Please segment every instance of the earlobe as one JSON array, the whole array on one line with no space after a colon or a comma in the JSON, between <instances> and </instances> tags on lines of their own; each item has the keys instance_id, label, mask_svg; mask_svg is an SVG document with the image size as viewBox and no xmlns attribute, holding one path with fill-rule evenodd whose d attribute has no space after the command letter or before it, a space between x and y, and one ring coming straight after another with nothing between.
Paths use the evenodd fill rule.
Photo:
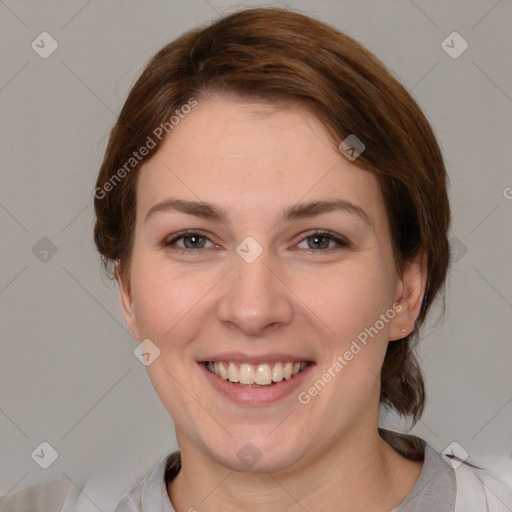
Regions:
<instances>
[{"instance_id":1,"label":"earlobe","mask_svg":"<svg viewBox=\"0 0 512 512\"><path fill-rule=\"evenodd\" d=\"M389 335L390 341L404 338L414 330L416 320L420 312L425 291L427 271L427 257L425 253L421 253L415 260L406 265L397 287L397 301L402 307L391 323Z\"/></svg>"}]
</instances>

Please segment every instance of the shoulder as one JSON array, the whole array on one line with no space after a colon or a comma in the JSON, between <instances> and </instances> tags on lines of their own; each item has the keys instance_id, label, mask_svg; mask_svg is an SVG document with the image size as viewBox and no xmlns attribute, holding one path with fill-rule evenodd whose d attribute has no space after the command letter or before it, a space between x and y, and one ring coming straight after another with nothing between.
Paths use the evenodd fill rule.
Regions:
<instances>
[{"instance_id":1,"label":"shoulder","mask_svg":"<svg viewBox=\"0 0 512 512\"><path fill-rule=\"evenodd\" d=\"M138 512L142 510L142 491L146 482L146 478L130 489L126 495L124 496L116 507L114 512Z\"/></svg>"},{"instance_id":2,"label":"shoulder","mask_svg":"<svg viewBox=\"0 0 512 512\"><path fill-rule=\"evenodd\" d=\"M404 502L403 506L395 511L416 510L420 506L431 506L434 501L438 501L436 510L445 510L455 512L512 512L512 465L509 459L500 464L498 459L480 460L474 464L459 458L453 454L441 453L434 449L424 440L416 436L383 429L379 429L382 438L388 442L400 453L405 457L414 460L424 460L424 466L416 486Z\"/></svg>"},{"instance_id":3,"label":"shoulder","mask_svg":"<svg viewBox=\"0 0 512 512\"><path fill-rule=\"evenodd\" d=\"M175 512L167 494L167 483L175 477L181 468L181 459L179 451L177 451L165 456L149 475L129 490L116 507L114 512Z\"/></svg>"},{"instance_id":4,"label":"shoulder","mask_svg":"<svg viewBox=\"0 0 512 512\"><path fill-rule=\"evenodd\" d=\"M15 493L0 497L0 510L3 512L25 512L29 511L48 512L54 512L63 510L66 502L72 493L74 486L73 482L68 479L61 479L35 485L26 488Z\"/></svg>"},{"instance_id":5,"label":"shoulder","mask_svg":"<svg viewBox=\"0 0 512 512\"><path fill-rule=\"evenodd\" d=\"M464 462L454 468L457 486L456 505L455 512L477 511L502 512L510 512L512 509L512 484L507 478L497 472L496 469L475 467Z\"/></svg>"},{"instance_id":6,"label":"shoulder","mask_svg":"<svg viewBox=\"0 0 512 512\"><path fill-rule=\"evenodd\" d=\"M67 478L31 486L14 493L3 496L0 495L0 512L75 512L82 501L82 486ZM114 498L115 512L174 512L167 494L166 483L174 478L181 468L180 455L178 451L165 456L148 475L129 489L121 498ZM95 510L101 509L96 505ZM107 501L111 501L111 495ZM88 507L90 502L86 500Z\"/></svg>"}]
</instances>

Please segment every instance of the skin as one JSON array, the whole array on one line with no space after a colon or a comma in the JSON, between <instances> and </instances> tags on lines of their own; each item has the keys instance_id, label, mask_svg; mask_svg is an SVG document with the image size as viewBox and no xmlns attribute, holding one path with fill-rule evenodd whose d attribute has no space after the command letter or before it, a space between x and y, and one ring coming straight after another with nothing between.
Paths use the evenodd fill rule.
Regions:
<instances>
[{"instance_id":1,"label":"skin","mask_svg":"<svg viewBox=\"0 0 512 512\"><path fill-rule=\"evenodd\" d=\"M426 264L421 257L398 275L392 253L390 230L381 192L374 176L343 156L318 120L299 107L286 108L224 97L202 100L173 130L159 150L142 168L137 187L137 215L129 282L120 282L120 299L127 324L135 340L150 339L160 350L160 356L146 368L159 397L174 420L183 468L167 490L176 511L258 510L264 512L285 508L292 511L388 511L397 506L413 488L423 464L405 459L378 436L379 376L388 341L402 338L413 329L424 291ZM213 352L237 351L253 354L281 352L300 355L316 363L298 391L305 391L349 348L352 341L397 302L402 309L306 406L299 403L295 392L271 405L241 406L220 395L205 378L196 361ZM296 203L341 198L365 210L372 224L349 212L337 211L287 222L278 221L282 210ZM170 197L213 203L228 212L224 222L198 218L181 212L161 211L144 220L150 207ZM235 250L248 235L254 238L264 251L253 263L246 263ZM257 464L248 468L236 455L249 440L262 454ZM323 239L308 238L316 228L350 240L348 248ZM181 240L166 248L175 233L187 230L200 230L205 238Z\"/></svg>"}]
</instances>

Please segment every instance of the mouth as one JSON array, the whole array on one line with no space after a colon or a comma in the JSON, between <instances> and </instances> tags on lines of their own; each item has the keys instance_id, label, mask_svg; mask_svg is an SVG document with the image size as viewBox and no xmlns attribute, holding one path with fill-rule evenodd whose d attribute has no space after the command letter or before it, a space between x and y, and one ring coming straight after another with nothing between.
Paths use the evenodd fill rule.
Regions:
<instances>
[{"instance_id":1,"label":"mouth","mask_svg":"<svg viewBox=\"0 0 512 512\"><path fill-rule=\"evenodd\" d=\"M290 399L301 387L305 387L308 377L314 370L316 362L304 354L302 356L283 353L244 353L236 351L205 355L200 359L196 359L196 364L215 393L240 406L260 407L269 406L285 399Z\"/></svg>"},{"instance_id":2,"label":"mouth","mask_svg":"<svg viewBox=\"0 0 512 512\"><path fill-rule=\"evenodd\" d=\"M207 371L225 381L227 381L236 386L248 388L266 388L275 386L284 381L288 381L293 379L303 372L310 366L314 364L312 361L287 361L265 362L258 364L243 363L232 361L204 361L200 363L205 367Z\"/></svg>"}]
</instances>

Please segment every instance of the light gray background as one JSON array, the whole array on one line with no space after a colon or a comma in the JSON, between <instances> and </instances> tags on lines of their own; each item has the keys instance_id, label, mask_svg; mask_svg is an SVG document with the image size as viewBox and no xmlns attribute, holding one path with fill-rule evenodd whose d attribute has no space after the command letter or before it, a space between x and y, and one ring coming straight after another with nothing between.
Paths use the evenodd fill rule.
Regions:
<instances>
[{"instance_id":1,"label":"light gray background","mask_svg":"<svg viewBox=\"0 0 512 512\"><path fill-rule=\"evenodd\" d=\"M0 317L1 321L0 396L0 496L34 484L68 476L84 487L91 510L108 509L107 495L114 497L176 447L171 420L153 390L143 365L132 355L136 345L123 324L116 288L102 276L92 237L93 221L92 192L109 131L131 86L153 52L183 32L242 6L271 5L255 2L245 5L213 0L169 1L0 1L0 152L2 159L0 179ZM512 446L512 343L512 229L512 179L510 155L512 119L511 0L363 1L295 0L290 5L339 28L371 49L410 91L431 121L444 152L451 183L454 246L458 253L447 289L447 314L437 327L432 320L420 352L429 394L425 414L413 430L440 451L455 440L469 452L470 460L493 453L509 458ZM48 441L60 455L50 469L42 470L30 456L41 441ZM48 59L42 59L30 46L42 31L48 31L60 46ZM455 30L470 44L467 50L455 60L442 49L441 42ZM34 254L32 248L45 236L58 248L55 255ZM384 425L401 428L394 418L383 418Z\"/></svg>"}]
</instances>

